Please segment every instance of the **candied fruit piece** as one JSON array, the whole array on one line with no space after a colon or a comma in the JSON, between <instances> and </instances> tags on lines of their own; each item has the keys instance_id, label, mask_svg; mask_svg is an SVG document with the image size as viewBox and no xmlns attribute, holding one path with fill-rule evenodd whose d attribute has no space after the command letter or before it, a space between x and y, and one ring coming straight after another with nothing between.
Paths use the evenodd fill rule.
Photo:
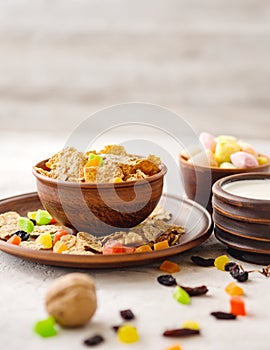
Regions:
<instances>
[{"instance_id":1,"label":"candied fruit piece","mask_svg":"<svg viewBox=\"0 0 270 350\"><path fill-rule=\"evenodd\" d=\"M54 236L53 243L54 244L56 244L61 238L61 237L70 234L65 230L61 229L57 231Z\"/></svg>"},{"instance_id":2,"label":"candied fruit piece","mask_svg":"<svg viewBox=\"0 0 270 350\"><path fill-rule=\"evenodd\" d=\"M263 156L258 156L257 159L259 165L264 165L268 163L269 161L269 159L267 157Z\"/></svg>"},{"instance_id":3,"label":"candied fruit piece","mask_svg":"<svg viewBox=\"0 0 270 350\"><path fill-rule=\"evenodd\" d=\"M53 247L53 252L58 253L62 253L64 251L68 250L68 247L63 242L57 241Z\"/></svg>"},{"instance_id":4,"label":"candied fruit piece","mask_svg":"<svg viewBox=\"0 0 270 350\"><path fill-rule=\"evenodd\" d=\"M15 245L20 245L20 244L22 240L20 237L15 234L11 236L7 241L7 243L9 243Z\"/></svg>"},{"instance_id":5,"label":"candied fruit piece","mask_svg":"<svg viewBox=\"0 0 270 350\"><path fill-rule=\"evenodd\" d=\"M215 153L215 158L218 163L229 162L231 161L231 154L238 152L241 148L239 144L234 140L226 140L222 139L221 141L220 138L217 142Z\"/></svg>"},{"instance_id":6,"label":"candied fruit piece","mask_svg":"<svg viewBox=\"0 0 270 350\"><path fill-rule=\"evenodd\" d=\"M236 169L236 167L230 162L224 162L222 163L221 163L219 167L223 169Z\"/></svg>"},{"instance_id":7,"label":"candied fruit piece","mask_svg":"<svg viewBox=\"0 0 270 350\"><path fill-rule=\"evenodd\" d=\"M100 156L92 153L90 153L88 160L88 161L85 166L88 167L95 166L99 167L97 166L102 166L103 160L104 159Z\"/></svg>"},{"instance_id":8,"label":"candied fruit piece","mask_svg":"<svg viewBox=\"0 0 270 350\"><path fill-rule=\"evenodd\" d=\"M226 286L225 290L229 295L233 296L235 295L242 296L244 293L243 289L236 284L237 283L232 282L230 283Z\"/></svg>"},{"instance_id":9,"label":"candied fruit piece","mask_svg":"<svg viewBox=\"0 0 270 350\"><path fill-rule=\"evenodd\" d=\"M196 330L200 330L200 325L196 322L192 320L189 320L185 322L182 325L183 328L186 328Z\"/></svg>"},{"instance_id":10,"label":"candied fruit piece","mask_svg":"<svg viewBox=\"0 0 270 350\"><path fill-rule=\"evenodd\" d=\"M51 236L49 232L47 232L42 234L36 239L36 243L41 244L41 245L43 248L44 249L51 249L53 245L52 237Z\"/></svg>"},{"instance_id":11,"label":"candied fruit piece","mask_svg":"<svg viewBox=\"0 0 270 350\"><path fill-rule=\"evenodd\" d=\"M173 345L168 348L165 349L167 350L182 350L181 346L177 344L178 345Z\"/></svg>"},{"instance_id":12,"label":"candied fruit piece","mask_svg":"<svg viewBox=\"0 0 270 350\"><path fill-rule=\"evenodd\" d=\"M178 302L182 304L189 304L190 302L190 297L188 293L182 288L178 286L177 285L173 294L173 298Z\"/></svg>"},{"instance_id":13,"label":"candied fruit piece","mask_svg":"<svg viewBox=\"0 0 270 350\"><path fill-rule=\"evenodd\" d=\"M163 261L159 268L162 271L169 273L175 273L180 271L180 269L179 265L175 263L168 260L164 260L166 261Z\"/></svg>"},{"instance_id":14,"label":"candied fruit piece","mask_svg":"<svg viewBox=\"0 0 270 350\"><path fill-rule=\"evenodd\" d=\"M154 250L160 250L168 248L169 246L168 240L165 240L158 242L154 244Z\"/></svg>"},{"instance_id":15,"label":"candied fruit piece","mask_svg":"<svg viewBox=\"0 0 270 350\"><path fill-rule=\"evenodd\" d=\"M134 343L138 341L139 340L139 336L136 327L135 327L131 325L123 324L125 325L120 326L117 331L117 336L118 340L124 343Z\"/></svg>"},{"instance_id":16,"label":"candied fruit piece","mask_svg":"<svg viewBox=\"0 0 270 350\"><path fill-rule=\"evenodd\" d=\"M124 181L119 177L115 177L113 180L114 183L120 183Z\"/></svg>"},{"instance_id":17,"label":"candied fruit piece","mask_svg":"<svg viewBox=\"0 0 270 350\"><path fill-rule=\"evenodd\" d=\"M239 316L237 315L244 316L246 315L245 304L243 299L239 296L232 296L230 300L231 309L231 313L234 315Z\"/></svg>"},{"instance_id":18,"label":"candied fruit piece","mask_svg":"<svg viewBox=\"0 0 270 350\"><path fill-rule=\"evenodd\" d=\"M24 217L20 217L19 219L18 217L18 221L17 223L19 228L24 231L28 233L32 232L34 230L34 226L33 222L29 219Z\"/></svg>"},{"instance_id":19,"label":"candied fruit piece","mask_svg":"<svg viewBox=\"0 0 270 350\"><path fill-rule=\"evenodd\" d=\"M253 155L249 153L243 152L238 152L231 154L231 156L230 156L232 164L237 168L249 168L256 167L259 165L256 157Z\"/></svg>"},{"instance_id":20,"label":"candied fruit piece","mask_svg":"<svg viewBox=\"0 0 270 350\"><path fill-rule=\"evenodd\" d=\"M34 328L34 332L41 336L45 338L54 336L58 334L57 330L55 328L55 321L53 317L48 317L47 319L39 321L35 324Z\"/></svg>"},{"instance_id":21,"label":"candied fruit piece","mask_svg":"<svg viewBox=\"0 0 270 350\"><path fill-rule=\"evenodd\" d=\"M52 216L45 210L43 210L39 209L36 213L35 220L38 225L46 225L50 224L51 220L52 220Z\"/></svg>"},{"instance_id":22,"label":"candied fruit piece","mask_svg":"<svg viewBox=\"0 0 270 350\"><path fill-rule=\"evenodd\" d=\"M34 212L29 212L28 211L27 216L30 220L34 220L35 221L37 211L32 211Z\"/></svg>"},{"instance_id":23,"label":"candied fruit piece","mask_svg":"<svg viewBox=\"0 0 270 350\"><path fill-rule=\"evenodd\" d=\"M214 264L216 268L220 270L225 271L225 265L230 262L230 261L227 255L222 255L220 256L219 256L215 259Z\"/></svg>"},{"instance_id":24,"label":"candied fruit piece","mask_svg":"<svg viewBox=\"0 0 270 350\"><path fill-rule=\"evenodd\" d=\"M137 253L144 252L152 252L152 251L151 247L147 244L140 246L135 249L136 254Z\"/></svg>"}]
</instances>

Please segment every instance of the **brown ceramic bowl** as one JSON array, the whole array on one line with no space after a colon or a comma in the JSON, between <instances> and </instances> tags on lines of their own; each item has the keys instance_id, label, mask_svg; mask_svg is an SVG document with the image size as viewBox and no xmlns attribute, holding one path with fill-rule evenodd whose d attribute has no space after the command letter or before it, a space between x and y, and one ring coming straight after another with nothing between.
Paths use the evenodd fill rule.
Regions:
<instances>
[{"instance_id":1,"label":"brown ceramic bowl","mask_svg":"<svg viewBox=\"0 0 270 350\"><path fill-rule=\"evenodd\" d=\"M270 194L268 199L260 199L248 198L244 196L231 193L226 189L226 185L244 180L270 180L270 173L248 173L244 174L238 174L221 179L216 182L213 187L213 219L215 226L215 235L219 240L235 251L249 254L249 261L254 262L262 261L258 256L262 255L265 262L269 263L270 259Z\"/></svg>"},{"instance_id":2,"label":"brown ceramic bowl","mask_svg":"<svg viewBox=\"0 0 270 350\"><path fill-rule=\"evenodd\" d=\"M95 235L101 235L135 226L141 222L153 211L160 199L162 193L164 176L167 170L166 166L162 164L160 172L143 180L133 181L118 183L105 183L101 184L87 183L79 183L60 181L42 175L33 168L33 173L36 179L38 195L45 209L49 211L54 218L60 223L77 231L86 231ZM39 163L35 166L47 170L46 165L47 159Z\"/></svg>"},{"instance_id":3,"label":"brown ceramic bowl","mask_svg":"<svg viewBox=\"0 0 270 350\"><path fill-rule=\"evenodd\" d=\"M209 212L212 213L212 185L218 180L225 177L232 175L239 174L243 174L251 172L270 172L270 160L268 156L269 161L267 164L252 168L246 169L229 169L214 167L209 167L194 165L187 161L189 160L182 155L180 155L179 160L180 164L180 168L183 180L184 187L187 197L198 202L205 207L206 207Z\"/></svg>"}]
</instances>

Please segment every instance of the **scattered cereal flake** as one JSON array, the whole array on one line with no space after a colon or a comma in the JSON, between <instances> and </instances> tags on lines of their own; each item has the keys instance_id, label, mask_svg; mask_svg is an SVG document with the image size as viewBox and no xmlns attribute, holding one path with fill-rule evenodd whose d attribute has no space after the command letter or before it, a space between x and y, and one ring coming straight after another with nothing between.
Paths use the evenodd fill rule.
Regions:
<instances>
[{"instance_id":1,"label":"scattered cereal flake","mask_svg":"<svg viewBox=\"0 0 270 350\"><path fill-rule=\"evenodd\" d=\"M20 244L21 247L28 248L34 250L39 250L43 249L43 246L34 241L22 241Z\"/></svg>"},{"instance_id":2,"label":"scattered cereal flake","mask_svg":"<svg viewBox=\"0 0 270 350\"><path fill-rule=\"evenodd\" d=\"M78 232L77 235L77 243L82 245L86 251L90 251L94 253L102 253L102 243L99 241L98 241L96 237L88 233L84 232Z\"/></svg>"},{"instance_id":3,"label":"scattered cereal flake","mask_svg":"<svg viewBox=\"0 0 270 350\"><path fill-rule=\"evenodd\" d=\"M76 236L72 235L65 235L60 238L60 242L66 245L69 250L76 245L77 241L77 240Z\"/></svg>"},{"instance_id":4,"label":"scattered cereal flake","mask_svg":"<svg viewBox=\"0 0 270 350\"><path fill-rule=\"evenodd\" d=\"M62 226L50 225L37 225L34 227L34 231L30 232L31 237L37 237L44 233L54 233L58 231L60 229L64 229L66 228Z\"/></svg>"},{"instance_id":5,"label":"scattered cereal flake","mask_svg":"<svg viewBox=\"0 0 270 350\"><path fill-rule=\"evenodd\" d=\"M0 214L0 227L2 227L4 225L10 224L9 225L13 224L17 224L17 221L20 216L17 212L10 211L2 214Z\"/></svg>"},{"instance_id":6,"label":"scattered cereal flake","mask_svg":"<svg viewBox=\"0 0 270 350\"><path fill-rule=\"evenodd\" d=\"M112 154L116 155L123 156L127 155L126 151L124 147L120 145L116 145L116 144L114 145L108 145L103 148L99 153L104 154Z\"/></svg>"},{"instance_id":7,"label":"scattered cereal flake","mask_svg":"<svg viewBox=\"0 0 270 350\"><path fill-rule=\"evenodd\" d=\"M0 227L0 238L4 240L8 240L12 235L14 233L19 230L18 225L13 223L14 224L7 224Z\"/></svg>"}]
</instances>

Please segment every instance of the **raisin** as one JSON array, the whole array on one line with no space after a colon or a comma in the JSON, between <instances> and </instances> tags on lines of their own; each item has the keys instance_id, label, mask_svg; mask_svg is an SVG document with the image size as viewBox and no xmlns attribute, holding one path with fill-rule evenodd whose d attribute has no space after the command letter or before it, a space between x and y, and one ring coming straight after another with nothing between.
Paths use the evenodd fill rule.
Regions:
<instances>
[{"instance_id":1,"label":"raisin","mask_svg":"<svg viewBox=\"0 0 270 350\"><path fill-rule=\"evenodd\" d=\"M131 320L135 318L134 314L133 313L130 309L126 309L128 310L124 310L120 311L120 313L121 317L125 320Z\"/></svg>"},{"instance_id":2,"label":"raisin","mask_svg":"<svg viewBox=\"0 0 270 350\"><path fill-rule=\"evenodd\" d=\"M230 273L233 278L237 279L237 276L238 278L240 272L240 268L239 265L236 264L235 266L231 268Z\"/></svg>"},{"instance_id":3,"label":"raisin","mask_svg":"<svg viewBox=\"0 0 270 350\"><path fill-rule=\"evenodd\" d=\"M94 346L99 344L103 342L104 340L104 338L103 337L99 335L94 335L96 336L93 336L85 340L84 339L84 344L87 346Z\"/></svg>"},{"instance_id":4,"label":"raisin","mask_svg":"<svg viewBox=\"0 0 270 350\"><path fill-rule=\"evenodd\" d=\"M116 325L111 327L113 331L117 332L118 330L121 326L122 325Z\"/></svg>"},{"instance_id":5,"label":"raisin","mask_svg":"<svg viewBox=\"0 0 270 350\"><path fill-rule=\"evenodd\" d=\"M167 330L163 333L163 336L168 337L184 337L188 336L197 335L201 333L199 332L201 331L188 328L181 328L177 329Z\"/></svg>"},{"instance_id":6,"label":"raisin","mask_svg":"<svg viewBox=\"0 0 270 350\"><path fill-rule=\"evenodd\" d=\"M183 289L190 295L188 296L197 296L205 294L208 292L208 288L204 285L201 286L192 288L192 287L179 286Z\"/></svg>"},{"instance_id":7,"label":"raisin","mask_svg":"<svg viewBox=\"0 0 270 350\"><path fill-rule=\"evenodd\" d=\"M211 312L211 315L218 319L227 320L229 320L236 319L236 315L235 315L231 313L223 312L217 311L219 312Z\"/></svg>"},{"instance_id":8,"label":"raisin","mask_svg":"<svg viewBox=\"0 0 270 350\"><path fill-rule=\"evenodd\" d=\"M214 266L214 261L216 260L212 258L206 259L199 256L191 256L191 259L196 265L204 267L209 267Z\"/></svg>"},{"instance_id":9,"label":"raisin","mask_svg":"<svg viewBox=\"0 0 270 350\"><path fill-rule=\"evenodd\" d=\"M238 276L236 278L238 282L244 282L248 280L249 275L247 271L242 271L244 272L239 272Z\"/></svg>"},{"instance_id":10,"label":"raisin","mask_svg":"<svg viewBox=\"0 0 270 350\"><path fill-rule=\"evenodd\" d=\"M29 233L26 232L22 230L18 230L20 231L17 231L13 234L16 235L21 238L22 241L27 241L30 237Z\"/></svg>"},{"instance_id":11,"label":"raisin","mask_svg":"<svg viewBox=\"0 0 270 350\"><path fill-rule=\"evenodd\" d=\"M176 279L171 275L162 275L158 277L157 276L157 281L161 284L167 286L176 286L177 284Z\"/></svg>"},{"instance_id":12,"label":"raisin","mask_svg":"<svg viewBox=\"0 0 270 350\"><path fill-rule=\"evenodd\" d=\"M225 267L225 271L226 271L230 272L231 270L237 266L238 265L234 262L230 262L226 264Z\"/></svg>"}]
</instances>

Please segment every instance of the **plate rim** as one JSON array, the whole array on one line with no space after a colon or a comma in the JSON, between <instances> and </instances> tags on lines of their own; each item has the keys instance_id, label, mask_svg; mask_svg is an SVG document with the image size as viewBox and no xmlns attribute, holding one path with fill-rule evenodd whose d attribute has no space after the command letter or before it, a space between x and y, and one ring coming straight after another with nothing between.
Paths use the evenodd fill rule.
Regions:
<instances>
[{"instance_id":1,"label":"plate rim","mask_svg":"<svg viewBox=\"0 0 270 350\"><path fill-rule=\"evenodd\" d=\"M9 244L6 241L0 240L0 250L4 252L23 259L43 264L66 267L87 268L110 268L126 266L132 267L140 265L148 264L157 260L179 254L196 247L208 239L212 233L213 229L213 222L210 214L205 208L196 202L184 197L166 193L163 193L161 198L170 198L178 201L187 203L191 207L195 206L197 210L201 212L206 222L206 227L194 238L182 244L157 251L125 254L90 255L61 254L50 251L44 251L34 250ZM8 197L0 200L0 206L11 201L23 199L32 200L39 198L37 192L26 193ZM134 261L135 256L136 256L136 260Z\"/></svg>"}]
</instances>

